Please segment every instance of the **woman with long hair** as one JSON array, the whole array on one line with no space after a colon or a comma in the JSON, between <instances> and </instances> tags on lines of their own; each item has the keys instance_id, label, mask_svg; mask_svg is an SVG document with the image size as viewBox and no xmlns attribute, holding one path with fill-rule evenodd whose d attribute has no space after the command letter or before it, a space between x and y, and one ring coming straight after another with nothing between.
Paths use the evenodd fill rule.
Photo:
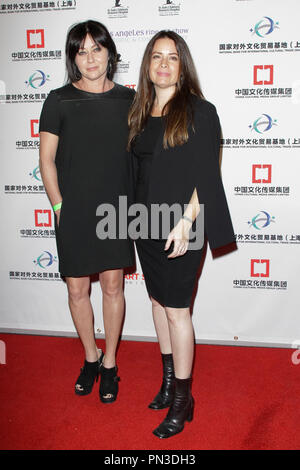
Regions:
<instances>
[{"instance_id":1,"label":"woman with long hair","mask_svg":"<svg viewBox=\"0 0 300 470\"><path fill-rule=\"evenodd\" d=\"M84 348L85 361L75 385L75 393L79 395L89 395L100 372L101 378L99 393L102 403L110 403L116 400L118 391L118 381L116 361L116 350L120 335L124 313L123 268L134 264L133 246L129 239L98 238L96 228L99 218L96 213L98 206L104 203L113 205L117 209L119 195L127 195L129 186L128 180L129 168L126 148L128 136L127 114L135 92L114 82L113 78L117 57L116 47L106 27L98 22L90 20L74 25L68 32L66 43L66 60L68 79L67 85L51 91L44 104L40 119L40 168L44 185L55 214L56 239L59 259L59 270L67 285L69 306L74 323ZM106 344L105 354L96 346L93 323L94 317L89 295L91 274L97 274L102 291L103 316Z\"/></svg>"},{"instance_id":2,"label":"woman with long hair","mask_svg":"<svg viewBox=\"0 0 300 470\"><path fill-rule=\"evenodd\" d=\"M232 224L220 175L219 160L220 132L219 120L214 105L205 100L201 91L192 57L185 41L177 34L171 31L160 31L148 43L142 61L138 89L129 113L129 143L127 148L131 149L136 189L136 201L146 205L149 211L155 205L180 205L182 210L180 218L173 216L171 229L167 235L163 234L159 223L158 235L153 235L156 221L149 217L148 236L135 240L148 292L152 302L153 317L162 356L163 376L161 389L149 406L153 410L169 408L166 418L153 432L159 438L168 438L182 431L185 421L192 421L194 402L191 392L191 379L194 351L194 334L190 311L192 295L203 252L202 245L191 241L192 230L202 214L204 221L204 230L215 256L224 245L228 251L236 248Z\"/></svg>"}]
</instances>

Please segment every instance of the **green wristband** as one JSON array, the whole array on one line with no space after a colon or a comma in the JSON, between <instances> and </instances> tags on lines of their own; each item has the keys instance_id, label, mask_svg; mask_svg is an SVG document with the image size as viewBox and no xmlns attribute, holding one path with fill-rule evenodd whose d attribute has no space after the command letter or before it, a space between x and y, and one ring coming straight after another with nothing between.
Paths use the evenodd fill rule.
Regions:
<instances>
[{"instance_id":1,"label":"green wristband","mask_svg":"<svg viewBox=\"0 0 300 470\"><path fill-rule=\"evenodd\" d=\"M60 203L59 203L55 205L53 205L53 208L54 212L55 212L60 209L61 209L62 203L61 201Z\"/></svg>"}]
</instances>

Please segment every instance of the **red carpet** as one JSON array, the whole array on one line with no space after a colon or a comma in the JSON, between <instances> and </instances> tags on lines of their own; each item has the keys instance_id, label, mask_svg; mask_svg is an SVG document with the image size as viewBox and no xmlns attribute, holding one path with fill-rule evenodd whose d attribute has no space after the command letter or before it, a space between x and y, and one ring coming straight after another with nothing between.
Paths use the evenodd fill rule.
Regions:
<instances>
[{"instance_id":1,"label":"red carpet","mask_svg":"<svg viewBox=\"0 0 300 470\"><path fill-rule=\"evenodd\" d=\"M118 354L119 373L121 377L120 390L117 402L109 405L101 404L98 397L98 383L94 388L92 394L86 397L76 396L72 390L83 361L82 348L78 339L1 334L0 339L6 343L7 356L5 365L0 364L0 449L70 449L141 450L248 449L256 450L269 449L300 449L300 365L294 365L291 360L293 350L283 349L197 345L194 374L193 393L196 402L194 420L186 424L184 432L167 440L159 440L151 432L164 418L166 411L152 411L146 407L160 387L160 357L157 343L122 342ZM99 348L104 342L98 341Z\"/></svg>"}]
</instances>

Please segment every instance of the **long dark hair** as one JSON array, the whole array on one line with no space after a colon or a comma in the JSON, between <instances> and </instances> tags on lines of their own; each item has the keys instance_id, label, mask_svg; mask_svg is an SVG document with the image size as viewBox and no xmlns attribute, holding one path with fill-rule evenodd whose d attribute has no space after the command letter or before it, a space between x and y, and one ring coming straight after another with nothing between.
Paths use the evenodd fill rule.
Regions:
<instances>
[{"instance_id":1,"label":"long dark hair","mask_svg":"<svg viewBox=\"0 0 300 470\"><path fill-rule=\"evenodd\" d=\"M68 78L66 79L69 83L78 81L81 77L81 74L75 62L75 58L87 35L89 34L96 43L108 49L108 56L107 79L112 80L115 70L117 59L117 52L115 44L110 34L107 29L102 23L93 20L89 20L84 22L73 25L69 31L67 37L65 50L66 54L66 65Z\"/></svg>"},{"instance_id":2,"label":"long dark hair","mask_svg":"<svg viewBox=\"0 0 300 470\"><path fill-rule=\"evenodd\" d=\"M128 144L128 150L136 136L141 133L151 112L155 97L155 91L154 86L149 77L149 70L152 52L155 42L159 39L164 38L168 38L174 41L180 62L179 76L175 93L163 109L162 115L165 115L166 124L163 144L165 148L184 144L188 139L188 126L192 121L192 106L191 99L194 94L204 99L199 83L195 66L191 54L187 45L183 38L173 31L166 30L162 30L155 35L150 41L147 46L143 57L140 72L137 92L130 110L128 120L130 130Z\"/></svg>"}]
</instances>

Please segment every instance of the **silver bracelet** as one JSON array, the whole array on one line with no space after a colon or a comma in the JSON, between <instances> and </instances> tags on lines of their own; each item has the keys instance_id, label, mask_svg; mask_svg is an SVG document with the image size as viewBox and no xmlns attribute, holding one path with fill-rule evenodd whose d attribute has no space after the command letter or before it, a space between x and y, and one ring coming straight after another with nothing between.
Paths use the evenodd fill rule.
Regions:
<instances>
[{"instance_id":1,"label":"silver bracelet","mask_svg":"<svg viewBox=\"0 0 300 470\"><path fill-rule=\"evenodd\" d=\"M188 217L184 215L183 214L182 219L184 219L188 221L192 224L193 224L193 220Z\"/></svg>"}]
</instances>

